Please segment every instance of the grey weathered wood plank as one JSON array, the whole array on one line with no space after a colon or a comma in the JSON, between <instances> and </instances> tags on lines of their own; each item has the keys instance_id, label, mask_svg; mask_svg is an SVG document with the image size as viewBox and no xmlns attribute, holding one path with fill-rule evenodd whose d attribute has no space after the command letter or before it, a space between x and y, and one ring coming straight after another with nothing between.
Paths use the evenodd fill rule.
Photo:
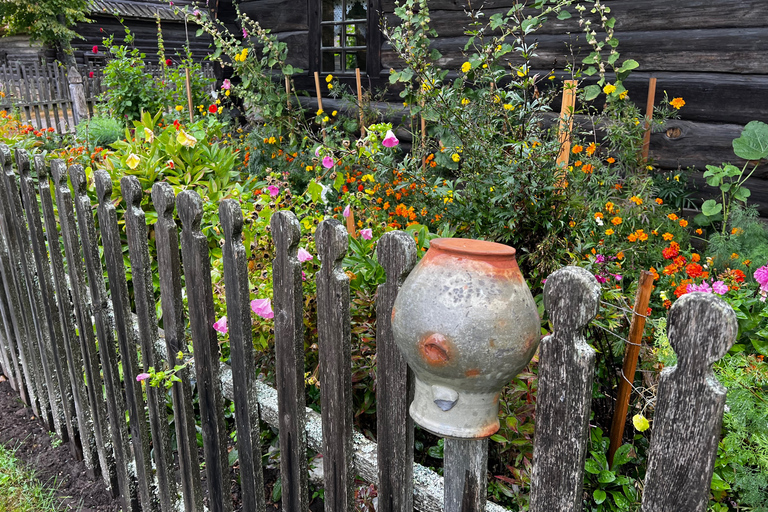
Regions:
<instances>
[{"instance_id":1,"label":"grey weathered wood plank","mask_svg":"<svg viewBox=\"0 0 768 512\"><path fill-rule=\"evenodd\" d=\"M486 509L486 502L488 463L488 439L462 439L444 438L444 479L445 491L444 508L445 512L480 512Z\"/></svg>"},{"instance_id":2,"label":"grey weathered wood plank","mask_svg":"<svg viewBox=\"0 0 768 512\"><path fill-rule=\"evenodd\" d=\"M256 376L248 276L248 263L245 248L242 241L243 217L239 204L234 200L229 199L222 202L219 207L219 216L225 236L223 249L225 285L234 392L235 414L238 436L238 448L243 506L244 510L262 511L266 508L261 460L259 417L259 408L256 391L253 386Z\"/></svg>"},{"instance_id":3,"label":"grey weathered wood plank","mask_svg":"<svg viewBox=\"0 0 768 512\"><path fill-rule=\"evenodd\" d=\"M5 215L7 227L7 241L24 328L24 337L18 348L24 356L29 373L26 378L33 384L34 392L29 394L37 401L32 403L32 408L41 419L46 422L50 430L54 429L46 383L46 375L40 360L41 355L42 333L39 322L36 294L37 288L31 268L31 263L27 257L29 238L24 225L23 214L18 188L12 168L11 152L6 145L0 145L0 158L5 158L2 162L2 201L5 205Z\"/></svg>"},{"instance_id":4,"label":"grey weathered wood plank","mask_svg":"<svg viewBox=\"0 0 768 512\"><path fill-rule=\"evenodd\" d=\"M68 169L74 192L74 200L88 280L88 286L92 302L92 313L94 317L105 390L108 416L118 481L124 512L140 510L136 475L136 460L131 450L125 416L126 406L120 383L113 313L103 277L104 273L99 253L98 239L93 214L93 207L87 193L87 178L81 165L73 165Z\"/></svg>"},{"instance_id":5,"label":"grey weathered wood plank","mask_svg":"<svg viewBox=\"0 0 768 512\"><path fill-rule=\"evenodd\" d=\"M94 434L94 426L83 376L85 367L77 334L75 330L75 315L74 308L70 301L70 290L66 280L62 255L60 251L60 241L50 188L50 170L42 156L35 156L35 162L45 227L49 250L49 255L62 333L63 349L67 362L67 368L78 427L79 439L83 457L89 475L92 479L97 475L99 468L98 456ZM62 160L56 160L58 166L64 167Z\"/></svg>"},{"instance_id":6,"label":"grey weathered wood plank","mask_svg":"<svg viewBox=\"0 0 768 512\"><path fill-rule=\"evenodd\" d=\"M85 281L85 270L80 250L81 246L75 218L73 197L67 182L67 170L63 160L55 160L50 164L56 190L56 202L58 210L72 295L72 301L75 306L75 310L81 350L84 365L88 396L93 424L98 458L103 479L114 495L118 493L117 473L112 440L109 429L102 387L103 383L100 370L92 320L92 305Z\"/></svg>"},{"instance_id":7,"label":"grey weathered wood plank","mask_svg":"<svg viewBox=\"0 0 768 512\"><path fill-rule=\"evenodd\" d=\"M306 422L304 378L304 346L303 301L301 267L297 254L300 237L300 227L296 217L291 211L280 211L272 215L270 226L275 248L275 257L273 261L273 287L275 332L276 376L278 399L281 460L280 465L282 488L282 506L286 512L302 512L308 510L308 472L306 454Z\"/></svg>"},{"instance_id":8,"label":"grey weathered wood plank","mask_svg":"<svg viewBox=\"0 0 768 512\"><path fill-rule=\"evenodd\" d=\"M322 264L317 276L318 339L319 353L319 379L321 386L321 410L323 422L323 465L325 477L324 496L325 512L352 511L353 502L352 440L353 424L351 373L351 338L349 278L342 269L341 263L348 249L349 244L347 231L337 219L328 219L320 223L315 234L316 245Z\"/></svg>"},{"instance_id":9,"label":"grey weathered wood plank","mask_svg":"<svg viewBox=\"0 0 768 512\"><path fill-rule=\"evenodd\" d=\"M413 484L414 430L413 421L409 414L409 407L413 397L413 374L395 343L391 327L391 317L395 299L401 285L416 263L416 245L414 239L403 231L392 231L382 236L377 245L377 259L386 271L387 281L378 287L376 303L376 357L377 361L376 378L377 409L386 413L377 415L377 436L379 508L380 512L411 512L413 508Z\"/></svg>"},{"instance_id":10,"label":"grey weathered wood plank","mask_svg":"<svg viewBox=\"0 0 768 512\"><path fill-rule=\"evenodd\" d=\"M94 174L98 203L97 210L103 250L108 275L113 312L114 325L116 329L122 366L125 397L130 425L130 436L135 464L136 478L141 498L141 508L145 511L160 510L157 494L157 487L151 463L149 433L141 384L135 379L139 373L137 356L138 342L133 323L130 299L128 292L119 227L116 211L112 201L112 182L109 173L103 170L97 170Z\"/></svg>"},{"instance_id":11,"label":"grey weathered wood plank","mask_svg":"<svg viewBox=\"0 0 768 512\"><path fill-rule=\"evenodd\" d=\"M150 368L160 369L160 364L167 360L157 348L158 329L151 263L148 245L148 233L144 212L141 207L143 193L137 178L133 176L126 176L121 179L121 188L126 207L124 219L131 266L131 273L138 323L138 333L142 357L142 372L148 372ZM164 388L146 386L146 394L157 481L157 490L160 508L164 512L171 512L178 508L178 491L173 469L173 455L166 409Z\"/></svg>"},{"instance_id":12,"label":"grey weathered wood plank","mask_svg":"<svg viewBox=\"0 0 768 512\"><path fill-rule=\"evenodd\" d=\"M175 205L175 196L172 188L167 182L154 184L152 191L152 201L158 216L155 229L158 269L160 281L162 314L168 362L175 361L179 352L187 353L185 341L185 325L181 286L181 265L178 229L173 216ZM203 502L198 457L194 410L192 400L192 389L188 370L184 368L176 373L179 381L172 384L171 391L173 403L174 418L184 510L194 512L203 512Z\"/></svg>"},{"instance_id":13,"label":"grey weathered wood plank","mask_svg":"<svg viewBox=\"0 0 768 512\"><path fill-rule=\"evenodd\" d=\"M553 333L542 340L539 349L539 377L531 486L531 499L529 508L530 512L576 512L582 510L582 489L586 451L589 443L588 426L592 394L595 352L586 342L583 333L584 327L598 313L600 288L594 276L586 270L578 267L565 267L550 275L546 281L544 294L545 306L553 327Z\"/></svg>"},{"instance_id":14,"label":"grey weathered wood plank","mask_svg":"<svg viewBox=\"0 0 768 512\"><path fill-rule=\"evenodd\" d=\"M63 333L59 322L58 305L55 298L47 250L43 232L40 206L37 200L36 190L31 173L31 165L28 154L23 150L17 150L16 157L18 171L20 175L20 187L26 214L37 278L45 319L45 326L48 330L45 351L45 362L49 367L50 376L49 389L49 397L59 405L55 411L59 417L54 416L54 422L64 432L58 432L64 441L76 438L74 415L74 406L68 374L67 361L64 356ZM72 443L73 454L77 454L76 444ZM36 164L44 164L44 160L36 159Z\"/></svg>"},{"instance_id":15,"label":"grey weathered wood plank","mask_svg":"<svg viewBox=\"0 0 768 512\"><path fill-rule=\"evenodd\" d=\"M17 375L17 370L11 353L15 356L15 349L12 345L11 322L6 303L5 294L0 291L0 366L2 366L2 372L8 380L12 388L16 390L18 386ZM3 276L0 273L0 281Z\"/></svg>"},{"instance_id":16,"label":"grey weathered wood plank","mask_svg":"<svg viewBox=\"0 0 768 512\"><path fill-rule=\"evenodd\" d=\"M710 488L718 446L727 392L712 373L712 365L726 354L735 341L738 330L737 318L732 308L715 294L695 292L683 296L674 303L668 314L668 338L678 357L677 365L663 369L659 382L642 504L642 512L702 512L707 509Z\"/></svg>"},{"instance_id":17,"label":"grey weathered wood plank","mask_svg":"<svg viewBox=\"0 0 768 512\"><path fill-rule=\"evenodd\" d=\"M219 349L217 335L213 327L215 322L208 241L200 230L203 208L203 201L195 191L186 190L177 195L176 204L182 224L182 256L188 301L190 325L196 363L197 387L200 407L209 501L209 509L213 512L228 512L232 511L227 444L228 437L223 414L223 398L221 394L219 368Z\"/></svg>"}]
</instances>

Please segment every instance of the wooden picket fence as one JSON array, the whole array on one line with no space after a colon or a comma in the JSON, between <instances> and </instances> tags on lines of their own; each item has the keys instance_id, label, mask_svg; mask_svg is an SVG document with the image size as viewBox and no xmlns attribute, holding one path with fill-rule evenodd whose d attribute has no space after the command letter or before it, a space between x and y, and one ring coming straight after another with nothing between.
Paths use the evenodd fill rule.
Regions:
<instances>
[{"instance_id":1,"label":"wooden picket fence","mask_svg":"<svg viewBox=\"0 0 768 512\"><path fill-rule=\"evenodd\" d=\"M218 208L223 232L224 273L232 367L220 364L214 313L208 241L200 229L204 201L191 189L175 194L169 184L156 182L150 195L158 216L154 227L164 332L158 330L146 218L141 206L143 192L134 176L121 179L125 231L133 289L130 297L110 175L100 170L93 175L99 203L94 206L86 193L91 186L82 167L17 151L14 166L9 148L0 144L0 318L0 364L9 381L42 420L83 457L91 475L102 478L128 511L232 511L231 478L223 398L234 400L243 511L264 511L259 418L279 429L283 511L308 511L307 447L323 454L325 511L353 511L353 477L358 476L377 485L379 512L504 510L486 500L487 440L445 439L444 478L413 462L413 423L408 414L414 379L394 344L389 320L399 287L416 262L415 242L405 232L389 232L378 241L377 257L388 275L377 294L377 444L352 429L349 282L341 264L349 244L345 228L336 219L323 220L316 232L316 244L322 263L317 279L322 415L307 409L305 402L302 275L297 253L301 238L299 222L293 213L281 210L270 219L276 255L273 264L277 390L256 379L246 255L241 236L244 221L238 202L225 199ZM735 313L714 294L691 293L678 300L669 313L669 337L680 362L661 373L642 508L646 512L694 512L706 509L726 394L710 368L733 344L737 327ZM599 310L600 288L593 276L583 268L565 267L547 278L544 301L554 329L541 343L530 511L537 512L581 511L595 353L584 338L585 327ZM134 377L152 367L173 366L190 337L194 347L195 369L181 369L167 396L163 388L143 387ZM202 490L193 401L193 379L199 401L207 492ZM175 454L165 407L172 402L176 443ZM183 308L182 271L188 307Z\"/></svg>"},{"instance_id":2,"label":"wooden picket fence","mask_svg":"<svg viewBox=\"0 0 768 512\"><path fill-rule=\"evenodd\" d=\"M0 90L6 95L0 98L0 110L18 109L22 122L29 124L38 129L53 127L58 133L73 132L79 120L92 116L102 94L105 90L103 82L104 66L90 62L76 70L77 74L67 71L60 63L14 62L0 65ZM147 63L144 70L156 77L162 76L163 68L157 64ZM212 65L206 63L203 67L203 75L208 78L214 78ZM72 90L74 85L76 89L82 89L83 102L79 105Z\"/></svg>"}]
</instances>

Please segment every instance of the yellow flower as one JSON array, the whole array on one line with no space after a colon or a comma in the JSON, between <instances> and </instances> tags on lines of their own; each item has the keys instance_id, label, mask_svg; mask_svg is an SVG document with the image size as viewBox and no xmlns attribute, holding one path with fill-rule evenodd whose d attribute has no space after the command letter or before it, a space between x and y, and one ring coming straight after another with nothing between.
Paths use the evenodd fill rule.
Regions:
<instances>
[{"instance_id":1,"label":"yellow flower","mask_svg":"<svg viewBox=\"0 0 768 512\"><path fill-rule=\"evenodd\" d=\"M136 168L140 162L140 157L134 153L131 153L128 157L126 161L126 163L129 167L132 170Z\"/></svg>"},{"instance_id":2,"label":"yellow flower","mask_svg":"<svg viewBox=\"0 0 768 512\"><path fill-rule=\"evenodd\" d=\"M611 202L610 201L605 204L605 209L610 213L612 213L615 205Z\"/></svg>"},{"instance_id":3,"label":"yellow flower","mask_svg":"<svg viewBox=\"0 0 768 512\"><path fill-rule=\"evenodd\" d=\"M145 140L146 142L151 144L153 142L154 138L154 132L148 128L144 126L144 132Z\"/></svg>"},{"instance_id":4,"label":"yellow flower","mask_svg":"<svg viewBox=\"0 0 768 512\"><path fill-rule=\"evenodd\" d=\"M634 426L637 431L642 432L649 429L650 425L648 419L641 414L637 414L633 416L632 422Z\"/></svg>"},{"instance_id":5,"label":"yellow flower","mask_svg":"<svg viewBox=\"0 0 768 512\"><path fill-rule=\"evenodd\" d=\"M225 96L229 96L231 91L230 90L226 90L225 92Z\"/></svg>"},{"instance_id":6,"label":"yellow flower","mask_svg":"<svg viewBox=\"0 0 768 512\"><path fill-rule=\"evenodd\" d=\"M520 77L524 77L528 75L528 68L525 66L523 66L523 67L517 70L517 75Z\"/></svg>"},{"instance_id":7,"label":"yellow flower","mask_svg":"<svg viewBox=\"0 0 768 512\"><path fill-rule=\"evenodd\" d=\"M323 112L322 108L321 110L320 108L316 113L317 116L320 116Z\"/></svg>"},{"instance_id":8,"label":"yellow flower","mask_svg":"<svg viewBox=\"0 0 768 512\"><path fill-rule=\"evenodd\" d=\"M176 107L175 105L175 110L179 112L181 112L182 111L184 107L181 105L177 105Z\"/></svg>"},{"instance_id":9,"label":"yellow flower","mask_svg":"<svg viewBox=\"0 0 768 512\"><path fill-rule=\"evenodd\" d=\"M470 62L466 61L468 62L463 63L461 67L461 71L464 73L468 73L471 69L471 65Z\"/></svg>"},{"instance_id":10,"label":"yellow flower","mask_svg":"<svg viewBox=\"0 0 768 512\"><path fill-rule=\"evenodd\" d=\"M610 236L614 234L614 230L610 228L605 231L605 235Z\"/></svg>"},{"instance_id":11,"label":"yellow flower","mask_svg":"<svg viewBox=\"0 0 768 512\"><path fill-rule=\"evenodd\" d=\"M627 96L628 95L628 91L626 90L619 94L619 98L620 100L624 100Z\"/></svg>"},{"instance_id":12,"label":"yellow flower","mask_svg":"<svg viewBox=\"0 0 768 512\"><path fill-rule=\"evenodd\" d=\"M673 179L678 182L680 181L680 179L679 175L675 175Z\"/></svg>"},{"instance_id":13,"label":"yellow flower","mask_svg":"<svg viewBox=\"0 0 768 512\"><path fill-rule=\"evenodd\" d=\"M470 102L470 100L466 98L462 98L461 103L464 106L469 104Z\"/></svg>"},{"instance_id":14,"label":"yellow flower","mask_svg":"<svg viewBox=\"0 0 768 512\"><path fill-rule=\"evenodd\" d=\"M335 117L337 115L337 111L335 110L334 110L331 115Z\"/></svg>"},{"instance_id":15,"label":"yellow flower","mask_svg":"<svg viewBox=\"0 0 768 512\"><path fill-rule=\"evenodd\" d=\"M551 75L549 75L548 78L549 80L553 80L555 79L555 75L553 74Z\"/></svg>"},{"instance_id":16,"label":"yellow flower","mask_svg":"<svg viewBox=\"0 0 768 512\"><path fill-rule=\"evenodd\" d=\"M454 153L451 155L451 159L455 162L459 162L460 158L460 156L458 153Z\"/></svg>"},{"instance_id":17,"label":"yellow flower","mask_svg":"<svg viewBox=\"0 0 768 512\"><path fill-rule=\"evenodd\" d=\"M513 105L509 104L504 104L503 107L506 110L510 110L508 111L514 110L515 107Z\"/></svg>"},{"instance_id":18,"label":"yellow flower","mask_svg":"<svg viewBox=\"0 0 768 512\"><path fill-rule=\"evenodd\" d=\"M327 83L329 83L333 80L333 76L334 75L330 74L325 78L327 79L325 79Z\"/></svg>"},{"instance_id":19,"label":"yellow flower","mask_svg":"<svg viewBox=\"0 0 768 512\"><path fill-rule=\"evenodd\" d=\"M672 240L674 237L674 235L668 232L665 232L662 236L662 238L666 241Z\"/></svg>"},{"instance_id":20,"label":"yellow flower","mask_svg":"<svg viewBox=\"0 0 768 512\"><path fill-rule=\"evenodd\" d=\"M304 169L307 171L313 171L314 169L314 167L312 166L308 166Z\"/></svg>"},{"instance_id":21,"label":"yellow flower","mask_svg":"<svg viewBox=\"0 0 768 512\"><path fill-rule=\"evenodd\" d=\"M603 88L603 92L607 95L611 94L616 91L616 89L615 85L611 84L606 84Z\"/></svg>"},{"instance_id":22,"label":"yellow flower","mask_svg":"<svg viewBox=\"0 0 768 512\"><path fill-rule=\"evenodd\" d=\"M684 106L686 102L680 97L676 97L678 98L674 98L670 103L670 107L671 106L678 110Z\"/></svg>"},{"instance_id":23,"label":"yellow flower","mask_svg":"<svg viewBox=\"0 0 768 512\"><path fill-rule=\"evenodd\" d=\"M177 142L186 147L194 147L197 142L196 138L189 134L182 128L177 135Z\"/></svg>"},{"instance_id":24,"label":"yellow flower","mask_svg":"<svg viewBox=\"0 0 768 512\"><path fill-rule=\"evenodd\" d=\"M327 122L329 121L329 117L328 116L324 116L323 118L323 122Z\"/></svg>"},{"instance_id":25,"label":"yellow flower","mask_svg":"<svg viewBox=\"0 0 768 512\"><path fill-rule=\"evenodd\" d=\"M333 84L330 84L330 82L327 86L328 89L331 90L333 89Z\"/></svg>"},{"instance_id":26,"label":"yellow flower","mask_svg":"<svg viewBox=\"0 0 768 512\"><path fill-rule=\"evenodd\" d=\"M643 204L643 200L640 197L636 196L632 196L629 200L639 206Z\"/></svg>"},{"instance_id":27,"label":"yellow flower","mask_svg":"<svg viewBox=\"0 0 768 512\"><path fill-rule=\"evenodd\" d=\"M634 242L637 240L637 236L636 233L630 233L627 238L629 242Z\"/></svg>"}]
</instances>

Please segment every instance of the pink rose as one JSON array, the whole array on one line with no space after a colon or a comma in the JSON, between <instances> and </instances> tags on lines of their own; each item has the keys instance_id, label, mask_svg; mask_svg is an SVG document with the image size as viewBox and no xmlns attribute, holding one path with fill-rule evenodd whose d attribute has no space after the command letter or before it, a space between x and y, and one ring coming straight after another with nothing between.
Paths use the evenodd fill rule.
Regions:
<instances>
[{"instance_id":1,"label":"pink rose","mask_svg":"<svg viewBox=\"0 0 768 512\"><path fill-rule=\"evenodd\" d=\"M367 240L371 240L372 238L372 229L370 228L360 229L360 234L363 239Z\"/></svg>"},{"instance_id":2,"label":"pink rose","mask_svg":"<svg viewBox=\"0 0 768 512\"><path fill-rule=\"evenodd\" d=\"M213 325L214 330L222 334L227 334L228 331L227 318L226 316L223 316L216 322Z\"/></svg>"},{"instance_id":3,"label":"pink rose","mask_svg":"<svg viewBox=\"0 0 768 512\"><path fill-rule=\"evenodd\" d=\"M270 299L254 299L251 303L251 308L254 313L259 316L266 319L271 319L274 317L274 313L271 307L271 303Z\"/></svg>"},{"instance_id":4,"label":"pink rose","mask_svg":"<svg viewBox=\"0 0 768 512\"><path fill-rule=\"evenodd\" d=\"M392 130L388 130L382 143L384 146L389 148L397 146L399 143L399 141L394 134Z\"/></svg>"}]
</instances>

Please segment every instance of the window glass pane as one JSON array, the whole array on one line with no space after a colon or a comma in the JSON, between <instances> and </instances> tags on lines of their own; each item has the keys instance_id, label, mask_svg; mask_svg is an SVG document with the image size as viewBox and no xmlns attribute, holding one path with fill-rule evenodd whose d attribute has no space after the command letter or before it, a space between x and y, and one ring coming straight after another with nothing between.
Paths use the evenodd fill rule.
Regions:
<instances>
[{"instance_id":1,"label":"window glass pane","mask_svg":"<svg viewBox=\"0 0 768 512\"><path fill-rule=\"evenodd\" d=\"M342 21L342 6L343 0L322 0L322 4L321 8L322 12L322 21Z\"/></svg>"},{"instance_id":2,"label":"window glass pane","mask_svg":"<svg viewBox=\"0 0 768 512\"><path fill-rule=\"evenodd\" d=\"M346 0L346 13L345 20L363 20L367 19L367 0Z\"/></svg>"},{"instance_id":3,"label":"window glass pane","mask_svg":"<svg viewBox=\"0 0 768 512\"><path fill-rule=\"evenodd\" d=\"M341 53L323 52L322 57L322 72L327 73L342 71L341 64Z\"/></svg>"},{"instance_id":4,"label":"window glass pane","mask_svg":"<svg viewBox=\"0 0 768 512\"><path fill-rule=\"evenodd\" d=\"M328 25L322 27L322 47L341 47L341 26Z\"/></svg>"}]
</instances>

